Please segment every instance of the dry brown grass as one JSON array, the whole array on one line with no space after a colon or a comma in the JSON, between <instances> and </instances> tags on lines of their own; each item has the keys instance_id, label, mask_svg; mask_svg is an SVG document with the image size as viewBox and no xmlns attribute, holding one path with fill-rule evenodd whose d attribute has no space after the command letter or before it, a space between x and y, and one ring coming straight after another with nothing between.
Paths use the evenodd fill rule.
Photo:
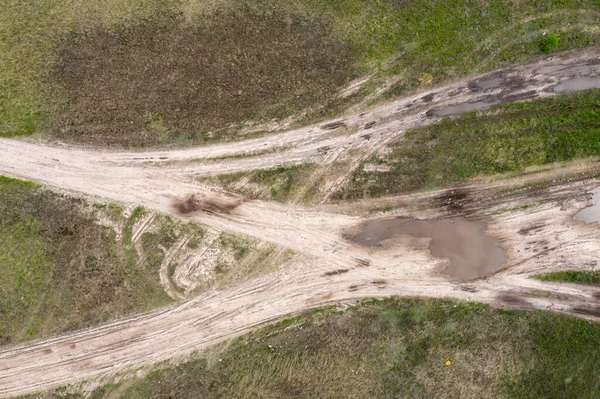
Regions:
<instances>
[{"instance_id":1,"label":"dry brown grass","mask_svg":"<svg viewBox=\"0 0 600 399\"><path fill-rule=\"evenodd\" d=\"M127 144L159 144L183 138L193 142L201 142L216 134L209 132L244 120L280 118L316 103L323 102L350 78L351 67L349 46L331 39L329 23L322 19L291 18L276 8L268 13L243 6L213 12L210 18L188 24L177 14L159 15L127 27L79 29L64 37L59 46L60 63L53 76L66 91L68 100L58 122L62 137L89 142Z\"/></svg>"}]
</instances>

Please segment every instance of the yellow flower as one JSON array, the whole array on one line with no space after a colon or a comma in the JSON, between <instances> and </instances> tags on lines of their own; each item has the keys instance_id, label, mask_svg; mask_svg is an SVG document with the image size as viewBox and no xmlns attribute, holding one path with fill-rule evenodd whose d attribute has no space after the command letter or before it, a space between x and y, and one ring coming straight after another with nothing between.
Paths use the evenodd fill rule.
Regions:
<instances>
[{"instance_id":1,"label":"yellow flower","mask_svg":"<svg viewBox=\"0 0 600 399\"><path fill-rule=\"evenodd\" d=\"M452 364L450 360L447 360L445 363L446 366L450 366Z\"/></svg>"}]
</instances>

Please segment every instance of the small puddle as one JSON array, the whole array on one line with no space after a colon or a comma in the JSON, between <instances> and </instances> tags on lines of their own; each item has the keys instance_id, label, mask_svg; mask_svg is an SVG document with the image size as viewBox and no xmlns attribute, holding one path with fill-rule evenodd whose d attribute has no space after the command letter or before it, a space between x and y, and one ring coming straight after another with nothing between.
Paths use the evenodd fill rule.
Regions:
<instances>
[{"instance_id":1,"label":"small puddle","mask_svg":"<svg viewBox=\"0 0 600 399\"><path fill-rule=\"evenodd\" d=\"M463 103L460 104L450 105L440 109L428 111L427 115L430 116L444 117L449 116L459 115L479 110L483 110L491 107L495 105L499 104L499 102L488 102L481 101L477 102Z\"/></svg>"},{"instance_id":2,"label":"small puddle","mask_svg":"<svg viewBox=\"0 0 600 399\"><path fill-rule=\"evenodd\" d=\"M587 223L600 223L600 187L599 187L589 193L592 194L592 205L585 208L580 211L574 216L574 220Z\"/></svg>"},{"instance_id":3,"label":"small puddle","mask_svg":"<svg viewBox=\"0 0 600 399\"><path fill-rule=\"evenodd\" d=\"M357 243L369 247L376 247L381 246L383 241L390 239L397 235L408 235L418 238L426 237L432 239L429 246L430 254L436 257L449 259L449 263L443 272L450 276L465 280L470 280L490 275L501 268L506 262L506 254L498 239L485 235L485 225L481 223L468 221L462 218L431 220L424 220L401 218L368 221L362 226L360 231L351 240Z\"/></svg>"},{"instance_id":4,"label":"small puddle","mask_svg":"<svg viewBox=\"0 0 600 399\"><path fill-rule=\"evenodd\" d=\"M558 77L577 76L585 75L592 76L596 75L600 73L600 65L573 64L575 65L551 65L542 67L535 71L537 74L541 74L550 75Z\"/></svg>"},{"instance_id":5,"label":"small puddle","mask_svg":"<svg viewBox=\"0 0 600 399\"><path fill-rule=\"evenodd\" d=\"M495 77L497 78L492 78L475 82L476 86L483 90L487 90L496 88L500 87L504 80L502 77Z\"/></svg>"},{"instance_id":6,"label":"small puddle","mask_svg":"<svg viewBox=\"0 0 600 399\"><path fill-rule=\"evenodd\" d=\"M558 93L567 92L574 92L586 90L591 89L596 89L600 88L600 78L577 78L568 80L554 87L554 92Z\"/></svg>"}]
</instances>

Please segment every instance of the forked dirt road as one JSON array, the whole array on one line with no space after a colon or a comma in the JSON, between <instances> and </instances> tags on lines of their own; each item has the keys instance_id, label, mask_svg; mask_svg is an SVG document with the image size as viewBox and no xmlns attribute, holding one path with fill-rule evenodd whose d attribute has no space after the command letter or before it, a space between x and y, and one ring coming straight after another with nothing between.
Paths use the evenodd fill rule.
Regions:
<instances>
[{"instance_id":1,"label":"forked dirt road","mask_svg":"<svg viewBox=\"0 0 600 399\"><path fill-rule=\"evenodd\" d=\"M541 282L528 278L531 274L576 267L593 267L600 259L600 225L575 223L571 217L587 204L586 192L599 184L589 179L565 179L534 199L526 194L510 197L510 203L494 203L487 190L493 187L526 184L526 177L471 188L473 201L480 204L469 216L488 221L488 234L497 237L508 253L507 267L488 278L462 282L438 273L443 262L430 256L424 239L397 238L381 249L370 249L351 244L343 234L355 227L364 219L331 211L330 205L308 209L258 201L244 202L229 214L192 214L188 216L217 229L247 234L298 252L297 261L278 272L223 291L212 291L173 307L29 345L8 348L0 352L0 396L13 396L40 391L84 380L91 380L188 354L268 322L330 303L349 303L363 298L396 295L458 298L512 308L541 309L593 318L600 316L600 299L594 288ZM222 196L195 182L195 177L288 164L313 163L327 164L355 153L363 154L351 161L357 162L408 129L431 123L439 118L500 103L526 100L581 86L583 78L588 86L600 85L600 49L596 48L543 59L536 62L466 80L383 105L360 115L248 141L183 150L136 153L98 151L47 146L5 139L0 139L0 174L41 182L49 186L102 200L119 201L144 206L155 211L174 214L173 201L193 194L209 198ZM286 146L286 151L234 160L196 161L200 159L263 151ZM448 216L442 209L415 211L408 207L395 212L420 218ZM539 200L544 202L526 211L503 212L500 208L524 206ZM405 197L407 202L431 199L444 193L436 192ZM558 178L568 172L555 170L547 173ZM593 165L580 168L585 170L599 168ZM356 210L364 205L352 204Z\"/></svg>"}]
</instances>

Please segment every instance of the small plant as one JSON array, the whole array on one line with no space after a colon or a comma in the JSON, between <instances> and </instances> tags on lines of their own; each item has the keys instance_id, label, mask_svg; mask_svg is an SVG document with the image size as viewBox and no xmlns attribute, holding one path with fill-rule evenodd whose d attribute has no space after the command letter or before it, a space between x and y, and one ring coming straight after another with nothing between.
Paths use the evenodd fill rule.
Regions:
<instances>
[{"instance_id":1,"label":"small plant","mask_svg":"<svg viewBox=\"0 0 600 399\"><path fill-rule=\"evenodd\" d=\"M557 34L543 34L540 40L539 45L541 51L545 53L549 53L555 51L559 47L561 40L560 36Z\"/></svg>"}]
</instances>

